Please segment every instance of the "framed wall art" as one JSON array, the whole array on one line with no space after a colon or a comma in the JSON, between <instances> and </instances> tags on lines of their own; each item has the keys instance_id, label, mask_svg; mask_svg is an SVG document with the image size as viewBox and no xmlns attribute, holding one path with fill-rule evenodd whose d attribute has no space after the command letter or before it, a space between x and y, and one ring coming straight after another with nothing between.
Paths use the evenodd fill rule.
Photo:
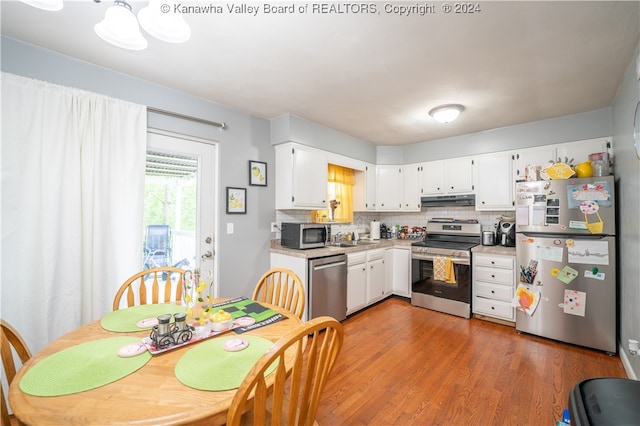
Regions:
<instances>
[{"instance_id":1,"label":"framed wall art","mask_svg":"<svg viewBox=\"0 0 640 426\"><path fill-rule=\"evenodd\" d=\"M256 186L267 186L267 163L257 161L249 160L249 185Z\"/></svg>"},{"instance_id":2,"label":"framed wall art","mask_svg":"<svg viewBox=\"0 0 640 426\"><path fill-rule=\"evenodd\" d=\"M246 188L226 187L226 214L246 214Z\"/></svg>"}]
</instances>

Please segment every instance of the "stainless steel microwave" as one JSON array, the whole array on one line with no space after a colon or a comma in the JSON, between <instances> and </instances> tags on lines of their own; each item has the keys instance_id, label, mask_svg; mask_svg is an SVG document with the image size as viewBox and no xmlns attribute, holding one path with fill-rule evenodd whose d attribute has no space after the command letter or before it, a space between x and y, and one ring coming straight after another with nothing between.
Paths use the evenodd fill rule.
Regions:
<instances>
[{"instance_id":1,"label":"stainless steel microwave","mask_svg":"<svg viewBox=\"0 0 640 426\"><path fill-rule=\"evenodd\" d=\"M291 223L283 222L281 225L281 246L296 249L307 249L323 247L330 242L331 234L331 230L330 225L317 223Z\"/></svg>"}]
</instances>

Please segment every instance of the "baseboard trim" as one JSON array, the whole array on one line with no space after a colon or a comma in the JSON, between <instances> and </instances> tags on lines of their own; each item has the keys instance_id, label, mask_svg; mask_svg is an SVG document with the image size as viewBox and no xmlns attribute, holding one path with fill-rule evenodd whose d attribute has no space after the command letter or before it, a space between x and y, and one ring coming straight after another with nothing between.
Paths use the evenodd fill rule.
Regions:
<instances>
[{"instance_id":1,"label":"baseboard trim","mask_svg":"<svg viewBox=\"0 0 640 426\"><path fill-rule=\"evenodd\" d=\"M629 379L638 380L638 377L633 370L625 348L621 345L620 344L619 351L619 355L625 370Z\"/></svg>"}]
</instances>

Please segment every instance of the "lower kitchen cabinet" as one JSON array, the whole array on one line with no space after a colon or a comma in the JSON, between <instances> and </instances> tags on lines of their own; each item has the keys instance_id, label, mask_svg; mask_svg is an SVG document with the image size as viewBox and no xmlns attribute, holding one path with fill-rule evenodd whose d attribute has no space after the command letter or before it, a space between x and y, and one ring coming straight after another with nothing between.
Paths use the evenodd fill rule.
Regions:
<instances>
[{"instance_id":1,"label":"lower kitchen cabinet","mask_svg":"<svg viewBox=\"0 0 640 426\"><path fill-rule=\"evenodd\" d=\"M350 314L366 306L367 298L367 271L366 252L360 252L347 255L347 314Z\"/></svg>"},{"instance_id":2,"label":"lower kitchen cabinet","mask_svg":"<svg viewBox=\"0 0 640 426\"><path fill-rule=\"evenodd\" d=\"M385 271L385 249L376 249L347 254L347 269L348 273L347 284L347 314L350 314L378 301L386 296L385 289L386 274Z\"/></svg>"},{"instance_id":3,"label":"lower kitchen cabinet","mask_svg":"<svg viewBox=\"0 0 640 426\"><path fill-rule=\"evenodd\" d=\"M411 278L410 271L411 264L410 259L410 247L394 247L386 249L386 262L385 266L386 272L386 293L406 297L410 297L410 282Z\"/></svg>"},{"instance_id":4,"label":"lower kitchen cabinet","mask_svg":"<svg viewBox=\"0 0 640 426\"><path fill-rule=\"evenodd\" d=\"M305 307L302 319L304 321L308 320L308 302L309 304L308 296L309 292L308 275L308 260L305 258L285 255L278 253L270 253L270 267L273 268L280 267L289 269L298 275L303 285L307 297L305 301Z\"/></svg>"},{"instance_id":5,"label":"lower kitchen cabinet","mask_svg":"<svg viewBox=\"0 0 640 426\"><path fill-rule=\"evenodd\" d=\"M367 304L370 304L382 299L385 295L385 281L386 277L385 268L385 249L367 250Z\"/></svg>"},{"instance_id":6,"label":"lower kitchen cabinet","mask_svg":"<svg viewBox=\"0 0 640 426\"><path fill-rule=\"evenodd\" d=\"M473 253L473 313L511 322L515 322L515 311L511 304L514 294L516 281L515 266L515 256L510 255L488 254Z\"/></svg>"}]
</instances>

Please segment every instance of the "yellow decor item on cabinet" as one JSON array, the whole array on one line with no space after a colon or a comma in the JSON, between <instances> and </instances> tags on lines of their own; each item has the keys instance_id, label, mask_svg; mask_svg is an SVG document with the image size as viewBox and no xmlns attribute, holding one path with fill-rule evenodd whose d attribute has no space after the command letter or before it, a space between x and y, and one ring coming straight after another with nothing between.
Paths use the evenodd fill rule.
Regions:
<instances>
[{"instance_id":1,"label":"yellow decor item on cabinet","mask_svg":"<svg viewBox=\"0 0 640 426\"><path fill-rule=\"evenodd\" d=\"M577 165L575 168L576 176L579 178L585 178L592 177L593 175L593 169L592 165L590 161L586 161Z\"/></svg>"},{"instance_id":2,"label":"yellow decor item on cabinet","mask_svg":"<svg viewBox=\"0 0 640 426\"><path fill-rule=\"evenodd\" d=\"M544 167L541 171L541 177L546 180L552 179L555 180L567 179L573 176L575 172L570 166L564 163L556 163L554 164L550 164Z\"/></svg>"}]
</instances>

